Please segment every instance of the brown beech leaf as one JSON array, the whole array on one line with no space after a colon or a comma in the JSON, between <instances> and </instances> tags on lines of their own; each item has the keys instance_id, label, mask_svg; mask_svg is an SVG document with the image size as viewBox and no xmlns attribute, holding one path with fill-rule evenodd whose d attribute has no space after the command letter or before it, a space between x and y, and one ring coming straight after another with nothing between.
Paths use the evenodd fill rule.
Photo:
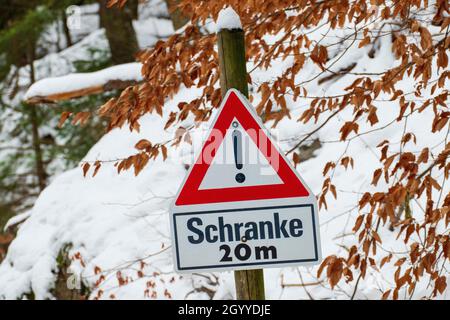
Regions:
<instances>
[{"instance_id":1,"label":"brown beech leaf","mask_svg":"<svg viewBox=\"0 0 450 320\"><path fill-rule=\"evenodd\" d=\"M365 36L363 40L361 41L360 42L358 46L360 48L361 48L369 44L370 42L370 38L369 36Z\"/></svg>"},{"instance_id":2,"label":"brown beech leaf","mask_svg":"<svg viewBox=\"0 0 450 320\"><path fill-rule=\"evenodd\" d=\"M420 154L417 161L419 163L426 163L428 162L429 154L429 148L427 147L423 149Z\"/></svg>"},{"instance_id":3,"label":"brown beech leaf","mask_svg":"<svg viewBox=\"0 0 450 320\"><path fill-rule=\"evenodd\" d=\"M327 271L327 275L329 279L329 282L332 288L334 288L341 278L342 277L343 269L343 263L341 259L336 259L328 266Z\"/></svg>"},{"instance_id":4,"label":"brown beech leaf","mask_svg":"<svg viewBox=\"0 0 450 320\"><path fill-rule=\"evenodd\" d=\"M429 49L432 45L432 37L430 32L427 28L423 27L422 26L419 30L421 38L421 39L420 43L423 50L425 50Z\"/></svg>"},{"instance_id":5,"label":"brown beech leaf","mask_svg":"<svg viewBox=\"0 0 450 320\"><path fill-rule=\"evenodd\" d=\"M381 260L380 267L383 267L383 265L389 262L390 262L391 258L392 258L392 254L389 254L389 255L385 257Z\"/></svg>"},{"instance_id":6,"label":"brown beech leaf","mask_svg":"<svg viewBox=\"0 0 450 320\"><path fill-rule=\"evenodd\" d=\"M66 112L62 112L60 119L58 123L58 128L61 128L65 122L72 113L73 112L64 111Z\"/></svg>"},{"instance_id":7,"label":"brown beech leaf","mask_svg":"<svg viewBox=\"0 0 450 320\"><path fill-rule=\"evenodd\" d=\"M330 263L336 259L336 256L332 255L324 259L318 269L317 274L317 276L319 279L325 267L329 265Z\"/></svg>"},{"instance_id":8,"label":"brown beech leaf","mask_svg":"<svg viewBox=\"0 0 450 320\"><path fill-rule=\"evenodd\" d=\"M372 231L372 235L375 240L379 243L380 243L381 245L382 241L379 235L376 231Z\"/></svg>"},{"instance_id":9,"label":"brown beech leaf","mask_svg":"<svg viewBox=\"0 0 450 320\"><path fill-rule=\"evenodd\" d=\"M356 135L358 132L359 125L357 123L348 121L350 122L346 122L342 128L340 129L341 135L340 139L343 141L345 140L352 131L355 132Z\"/></svg>"},{"instance_id":10,"label":"brown beech leaf","mask_svg":"<svg viewBox=\"0 0 450 320\"><path fill-rule=\"evenodd\" d=\"M387 291L383 293L382 298L382 300L387 300L391 292L391 289L387 290Z\"/></svg>"},{"instance_id":11,"label":"brown beech leaf","mask_svg":"<svg viewBox=\"0 0 450 320\"><path fill-rule=\"evenodd\" d=\"M364 215L360 215L356 220L355 224L352 230L353 232L357 232L361 226L364 218Z\"/></svg>"},{"instance_id":12,"label":"brown beech leaf","mask_svg":"<svg viewBox=\"0 0 450 320\"><path fill-rule=\"evenodd\" d=\"M167 158L167 147L165 145L161 145L161 151L163 156L163 160L166 160Z\"/></svg>"},{"instance_id":13,"label":"brown beech leaf","mask_svg":"<svg viewBox=\"0 0 450 320\"><path fill-rule=\"evenodd\" d=\"M139 150L149 150L152 146L151 142L145 139L142 139L135 144L135 148Z\"/></svg>"},{"instance_id":14,"label":"brown beech leaf","mask_svg":"<svg viewBox=\"0 0 450 320\"><path fill-rule=\"evenodd\" d=\"M101 162L97 160L94 164L94 171L92 177L95 177L99 170L101 166Z\"/></svg>"},{"instance_id":15,"label":"brown beech leaf","mask_svg":"<svg viewBox=\"0 0 450 320\"><path fill-rule=\"evenodd\" d=\"M84 177L86 177L86 175L90 167L90 165L87 161L82 167Z\"/></svg>"},{"instance_id":16,"label":"brown beech leaf","mask_svg":"<svg viewBox=\"0 0 450 320\"><path fill-rule=\"evenodd\" d=\"M107 8L110 8L116 5L118 5L119 8L121 8L126 4L127 0L108 0L107 4Z\"/></svg>"},{"instance_id":17,"label":"brown beech leaf","mask_svg":"<svg viewBox=\"0 0 450 320\"><path fill-rule=\"evenodd\" d=\"M294 152L293 155L293 159L294 165L296 168L297 164L299 164L301 160L300 161L300 157L298 153Z\"/></svg>"},{"instance_id":18,"label":"brown beech leaf","mask_svg":"<svg viewBox=\"0 0 450 320\"><path fill-rule=\"evenodd\" d=\"M446 277L447 276L441 276L436 279L435 284L436 289L438 290L440 294L443 294L447 286Z\"/></svg>"},{"instance_id":19,"label":"brown beech leaf","mask_svg":"<svg viewBox=\"0 0 450 320\"><path fill-rule=\"evenodd\" d=\"M373 178L371 184L375 186L376 186L382 173L382 169L378 168L380 169L376 169L373 174Z\"/></svg>"},{"instance_id":20,"label":"brown beech leaf","mask_svg":"<svg viewBox=\"0 0 450 320\"><path fill-rule=\"evenodd\" d=\"M90 117L91 113L89 112L79 112L75 114L72 120L72 124L75 125L78 123L81 125L85 124L89 117Z\"/></svg>"},{"instance_id":21,"label":"brown beech leaf","mask_svg":"<svg viewBox=\"0 0 450 320\"><path fill-rule=\"evenodd\" d=\"M169 118L166 123L164 127L164 131L165 130L168 128L175 122L177 113L173 112L171 112L169 116Z\"/></svg>"},{"instance_id":22,"label":"brown beech leaf","mask_svg":"<svg viewBox=\"0 0 450 320\"><path fill-rule=\"evenodd\" d=\"M377 123L379 122L379 120L376 113L377 109L375 106L371 106L369 110L368 118L367 118L372 126Z\"/></svg>"}]
</instances>

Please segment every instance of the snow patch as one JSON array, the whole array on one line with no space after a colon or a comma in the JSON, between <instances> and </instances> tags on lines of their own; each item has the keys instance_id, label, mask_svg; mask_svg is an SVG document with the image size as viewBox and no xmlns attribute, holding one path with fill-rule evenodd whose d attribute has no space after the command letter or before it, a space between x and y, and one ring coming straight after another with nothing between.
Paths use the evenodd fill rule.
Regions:
<instances>
[{"instance_id":1,"label":"snow patch","mask_svg":"<svg viewBox=\"0 0 450 320\"><path fill-rule=\"evenodd\" d=\"M242 29L242 26L239 15L236 12L232 7L228 6L220 11L216 22L217 32L221 31L223 29Z\"/></svg>"}]
</instances>

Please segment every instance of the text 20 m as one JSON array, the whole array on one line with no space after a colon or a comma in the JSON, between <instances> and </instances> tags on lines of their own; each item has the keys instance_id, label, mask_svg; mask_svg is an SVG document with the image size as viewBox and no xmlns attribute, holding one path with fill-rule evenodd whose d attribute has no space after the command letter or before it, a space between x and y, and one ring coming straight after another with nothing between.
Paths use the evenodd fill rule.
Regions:
<instances>
[{"instance_id":1,"label":"text 20 m","mask_svg":"<svg viewBox=\"0 0 450 320\"><path fill-rule=\"evenodd\" d=\"M244 243L240 243L234 247L234 251L228 244L224 244L219 247L220 251L224 253L220 261L223 262L232 262L235 258L240 261L246 261L250 259L254 255L254 260L260 260L277 259L277 250L275 246L256 246L252 248L248 245Z\"/></svg>"}]
</instances>

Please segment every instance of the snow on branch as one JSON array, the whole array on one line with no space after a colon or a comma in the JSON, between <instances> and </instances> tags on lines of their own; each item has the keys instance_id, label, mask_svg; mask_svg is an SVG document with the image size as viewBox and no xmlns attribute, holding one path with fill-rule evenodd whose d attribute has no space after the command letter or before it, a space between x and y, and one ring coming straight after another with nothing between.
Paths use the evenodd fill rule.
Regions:
<instances>
[{"instance_id":1,"label":"snow on branch","mask_svg":"<svg viewBox=\"0 0 450 320\"><path fill-rule=\"evenodd\" d=\"M242 26L239 15L236 12L232 7L228 6L223 9L219 12L218 18L216 22L217 32L221 31L223 29L242 29Z\"/></svg>"},{"instance_id":2,"label":"snow on branch","mask_svg":"<svg viewBox=\"0 0 450 320\"><path fill-rule=\"evenodd\" d=\"M36 82L29 88L24 97L24 99L27 103L34 104L45 102L50 103L58 101L68 100L73 98L109 91L116 89L123 89L130 85L134 84L143 80L141 72L142 63L128 63L110 67L99 71L87 73L75 73L57 77L43 79Z\"/></svg>"},{"instance_id":3,"label":"snow on branch","mask_svg":"<svg viewBox=\"0 0 450 320\"><path fill-rule=\"evenodd\" d=\"M3 229L4 232L6 232L12 227L16 226L24 221L31 216L32 210L28 210L20 214L18 214L9 219L5 225Z\"/></svg>"}]
</instances>

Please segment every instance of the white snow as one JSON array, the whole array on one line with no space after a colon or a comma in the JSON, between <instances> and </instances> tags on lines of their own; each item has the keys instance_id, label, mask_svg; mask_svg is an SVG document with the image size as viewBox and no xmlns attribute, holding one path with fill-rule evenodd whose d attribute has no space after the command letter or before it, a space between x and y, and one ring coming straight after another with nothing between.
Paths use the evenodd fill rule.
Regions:
<instances>
[{"instance_id":1,"label":"white snow","mask_svg":"<svg viewBox=\"0 0 450 320\"><path fill-rule=\"evenodd\" d=\"M5 225L4 227L4 231L6 231L12 226L13 226L17 225L25 220L31 215L31 211L25 211L25 212L18 214L14 216L10 219L8 221Z\"/></svg>"},{"instance_id":2,"label":"white snow","mask_svg":"<svg viewBox=\"0 0 450 320\"><path fill-rule=\"evenodd\" d=\"M172 22L169 20L150 17L144 20L139 20L133 21L133 25L136 32L137 38L140 48L152 47L158 40L166 38L170 36L174 32Z\"/></svg>"},{"instance_id":3,"label":"white snow","mask_svg":"<svg viewBox=\"0 0 450 320\"><path fill-rule=\"evenodd\" d=\"M37 96L46 96L54 94L69 92L80 90L85 88L103 85L112 80L132 81L142 81L141 69L143 64L136 62L113 66L99 71L87 73L74 73L58 77L48 78L43 79L36 82L30 87L24 96L25 99Z\"/></svg>"},{"instance_id":4,"label":"white snow","mask_svg":"<svg viewBox=\"0 0 450 320\"><path fill-rule=\"evenodd\" d=\"M219 14L216 23L217 32L218 32L223 29L242 29L242 26L239 15L236 12L231 6L227 6L219 12Z\"/></svg>"}]
</instances>

